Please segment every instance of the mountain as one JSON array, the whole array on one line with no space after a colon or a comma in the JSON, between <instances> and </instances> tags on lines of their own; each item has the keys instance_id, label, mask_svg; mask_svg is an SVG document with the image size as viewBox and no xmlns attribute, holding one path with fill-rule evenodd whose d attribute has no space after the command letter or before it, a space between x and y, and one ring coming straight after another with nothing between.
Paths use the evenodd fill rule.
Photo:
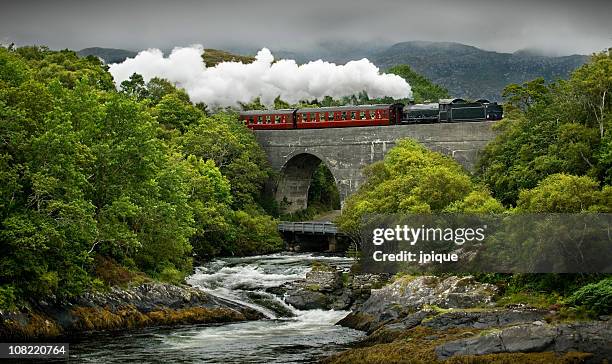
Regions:
<instances>
[{"instance_id":1,"label":"mountain","mask_svg":"<svg viewBox=\"0 0 612 364\"><path fill-rule=\"evenodd\" d=\"M294 59L299 63L305 63L311 60L322 59L339 64L343 64L351 60L367 58L384 70L400 64L408 64L414 71L448 90L451 96L473 99L485 98L500 101L502 91L509 83L521 83L542 76L548 81L567 77L575 69L587 61L588 56L581 55L559 56L549 56L534 50L522 50L512 53L503 53L485 50L460 43L413 41L398 43L390 46L382 43L369 44L365 43L352 43L327 41L310 50L297 51L273 50L276 59L285 58ZM78 52L81 56L94 55L104 59L106 63L120 62L129 57L133 57L138 53L127 50L95 47L84 49ZM255 55L256 49L230 49L231 53L215 50L207 50L210 54L204 58L209 65L213 65L223 60L234 60L251 61L253 57L237 55Z\"/></svg>"},{"instance_id":2,"label":"mountain","mask_svg":"<svg viewBox=\"0 0 612 364\"><path fill-rule=\"evenodd\" d=\"M104 62L108 64L122 62L127 58L132 58L136 56L138 52L121 49L108 48L94 47L83 49L77 52L78 55L84 57L91 55L101 58Z\"/></svg>"},{"instance_id":3,"label":"mountain","mask_svg":"<svg viewBox=\"0 0 612 364\"><path fill-rule=\"evenodd\" d=\"M584 63L589 57L582 55L576 55L556 57L543 55L531 50L518 51L514 53L501 53L483 50L476 47L456 43L411 41L398 43L381 52L372 54L370 60L381 68L386 69L398 64L407 64L416 72L426 77L433 82L448 89L452 96L472 99L485 98L493 100L501 100L501 93L504 87L511 83L521 83L539 77L543 77L548 81L567 77L575 69Z\"/></svg>"}]
</instances>

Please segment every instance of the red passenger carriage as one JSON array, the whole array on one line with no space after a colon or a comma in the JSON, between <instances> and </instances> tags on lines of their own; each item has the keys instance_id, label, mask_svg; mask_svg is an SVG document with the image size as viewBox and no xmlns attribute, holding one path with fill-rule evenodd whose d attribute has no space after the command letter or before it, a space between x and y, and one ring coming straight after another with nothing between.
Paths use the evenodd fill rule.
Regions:
<instances>
[{"instance_id":1,"label":"red passenger carriage","mask_svg":"<svg viewBox=\"0 0 612 364\"><path fill-rule=\"evenodd\" d=\"M258 130L275 129L306 129L313 128L375 126L398 124L401 122L402 112L402 104L380 104L378 105L369 105L311 108L276 110L255 110L243 112L239 115L249 128Z\"/></svg>"}]
</instances>

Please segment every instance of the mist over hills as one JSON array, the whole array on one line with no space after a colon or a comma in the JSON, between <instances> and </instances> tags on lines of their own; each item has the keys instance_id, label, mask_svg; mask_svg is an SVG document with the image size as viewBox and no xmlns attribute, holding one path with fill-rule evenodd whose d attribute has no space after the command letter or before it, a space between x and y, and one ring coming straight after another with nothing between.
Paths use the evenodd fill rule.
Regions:
<instances>
[{"instance_id":1,"label":"mist over hills","mask_svg":"<svg viewBox=\"0 0 612 364\"><path fill-rule=\"evenodd\" d=\"M352 44L332 41L323 43L318 47L308 51L273 50L273 54L278 58L289 58L301 63L319 59L342 64L355 59L367 58L384 70L398 64L407 64L415 71L437 84L447 88L452 96L475 99L484 98L500 101L503 88L510 83L520 83L542 76L548 81L566 77L589 58L584 55L556 56L545 55L533 50L522 50L512 53L503 53L485 50L460 43L413 41L397 43L390 46L382 43L375 45L368 43ZM126 50L95 47L84 49L78 52L81 56L95 55L110 63L120 62L129 57L134 57L138 52ZM240 54L254 54L257 49L228 49Z\"/></svg>"}]
</instances>

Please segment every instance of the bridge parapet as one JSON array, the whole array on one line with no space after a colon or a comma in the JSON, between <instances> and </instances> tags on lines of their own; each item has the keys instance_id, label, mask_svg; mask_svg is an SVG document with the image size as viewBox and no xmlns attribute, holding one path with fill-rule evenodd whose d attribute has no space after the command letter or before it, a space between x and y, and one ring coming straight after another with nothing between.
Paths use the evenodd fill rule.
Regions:
<instances>
[{"instance_id":1,"label":"bridge parapet","mask_svg":"<svg viewBox=\"0 0 612 364\"><path fill-rule=\"evenodd\" d=\"M323 251L332 252L345 251L349 243L349 239L344 233L340 232L336 225L330 222L313 221L295 222L282 221L278 225L278 230L283 237L287 245L287 249L293 251Z\"/></svg>"},{"instance_id":2,"label":"bridge parapet","mask_svg":"<svg viewBox=\"0 0 612 364\"><path fill-rule=\"evenodd\" d=\"M278 229L280 233L287 232L301 234L335 235L342 234L334 223L328 222L293 222L283 221L278 224Z\"/></svg>"}]
</instances>

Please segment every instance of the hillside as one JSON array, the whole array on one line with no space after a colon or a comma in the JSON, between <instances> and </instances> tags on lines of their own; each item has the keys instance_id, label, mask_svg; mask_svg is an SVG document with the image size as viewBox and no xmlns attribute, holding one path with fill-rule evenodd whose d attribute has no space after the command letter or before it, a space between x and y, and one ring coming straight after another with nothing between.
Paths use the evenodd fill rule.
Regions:
<instances>
[{"instance_id":1,"label":"hillside","mask_svg":"<svg viewBox=\"0 0 612 364\"><path fill-rule=\"evenodd\" d=\"M108 64L121 62L128 58L135 57L137 54L137 52L128 50L110 48L92 47L83 49L77 52L78 55L84 57L91 55L96 56L104 60L104 62Z\"/></svg>"},{"instance_id":2,"label":"hillside","mask_svg":"<svg viewBox=\"0 0 612 364\"><path fill-rule=\"evenodd\" d=\"M222 62L234 62L251 63L256 59L252 56L247 56L239 55L222 50L212 49L209 48L204 50L202 57L207 67L213 67Z\"/></svg>"},{"instance_id":3,"label":"hillside","mask_svg":"<svg viewBox=\"0 0 612 364\"><path fill-rule=\"evenodd\" d=\"M576 55L560 57L549 57L526 51L521 51L513 53L499 53L457 43L427 42L414 41L395 44L386 50L372 55L371 60L381 68L386 69L398 64L408 64L416 72L423 75L435 83L448 89L451 95L466 98L486 98L498 100L504 87L510 83L519 83L539 77L543 77L548 81L560 78L566 78L569 73L584 63L588 57L581 55Z\"/></svg>"}]
</instances>

